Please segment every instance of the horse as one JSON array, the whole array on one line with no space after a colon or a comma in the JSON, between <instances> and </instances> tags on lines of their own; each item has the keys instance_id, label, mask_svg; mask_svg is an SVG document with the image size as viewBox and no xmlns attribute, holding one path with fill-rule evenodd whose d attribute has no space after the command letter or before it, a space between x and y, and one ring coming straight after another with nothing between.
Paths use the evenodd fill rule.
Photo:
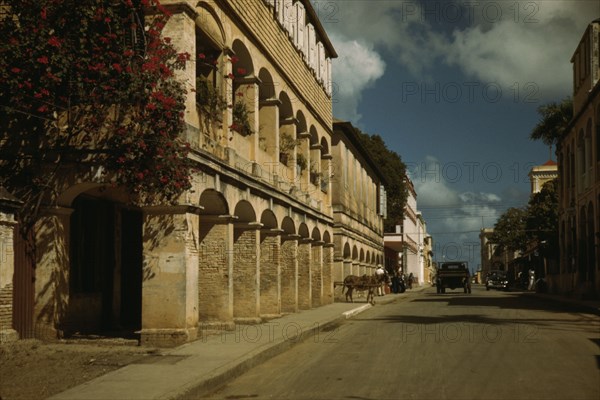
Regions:
<instances>
[{"instance_id":1,"label":"horse","mask_svg":"<svg viewBox=\"0 0 600 400\"><path fill-rule=\"evenodd\" d=\"M343 282L342 294L344 293L344 289L348 289L346 293L346 301L353 302L352 294L354 290L361 291L367 291L367 297L366 302L373 304L374 302L374 291L379 283L381 284L380 280L375 276L371 276L365 275L361 276L351 275L347 275Z\"/></svg>"}]
</instances>

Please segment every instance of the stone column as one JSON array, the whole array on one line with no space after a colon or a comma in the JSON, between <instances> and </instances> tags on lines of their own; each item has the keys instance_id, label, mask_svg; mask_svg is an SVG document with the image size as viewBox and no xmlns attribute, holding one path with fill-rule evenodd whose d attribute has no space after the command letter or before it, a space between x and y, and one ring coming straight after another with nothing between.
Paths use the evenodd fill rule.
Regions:
<instances>
[{"instance_id":1,"label":"stone column","mask_svg":"<svg viewBox=\"0 0 600 400\"><path fill-rule=\"evenodd\" d=\"M301 239L298 245L298 304L300 310L310 309L312 305L312 292L311 285L312 287L311 271L311 244L312 239L308 238Z\"/></svg>"},{"instance_id":2,"label":"stone column","mask_svg":"<svg viewBox=\"0 0 600 400\"><path fill-rule=\"evenodd\" d=\"M260 250L259 237L262 224L255 222L251 223L234 223L234 230L233 255L234 260L233 281L233 291L234 321L242 323L260 323L260 274L259 270Z\"/></svg>"},{"instance_id":3,"label":"stone column","mask_svg":"<svg viewBox=\"0 0 600 400\"><path fill-rule=\"evenodd\" d=\"M279 163L279 107L281 103L278 99L274 98L269 99L260 100L259 107L259 124L258 131L259 147L268 154L268 159L259 158L257 161L262 164L268 162Z\"/></svg>"},{"instance_id":4,"label":"stone column","mask_svg":"<svg viewBox=\"0 0 600 400\"><path fill-rule=\"evenodd\" d=\"M194 233L199 224L200 206L181 205L177 206L144 207L143 238L143 253L142 314L141 344L146 345L172 347L196 339L198 332L198 235Z\"/></svg>"},{"instance_id":5,"label":"stone column","mask_svg":"<svg viewBox=\"0 0 600 400\"><path fill-rule=\"evenodd\" d=\"M334 243L328 243L323 245L323 305L334 303L334 288L333 284L334 280L334 262L333 258L334 250Z\"/></svg>"},{"instance_id":6,"label":"stone column","mask_svg":"<svg viewBox=\"0 0 600 400\"><path fill-rule=\"evenodd\" d=\"M357 261L353 261L352 264L352 268L351 268L353 276L354 275L361 276L360 265L361 264Z\"/></svg>"},{"instance_id":7,"label":"stone column","mask_svg":"<svg viewBox=\"0 0 600 400\"><path fill-rule=\"evenodd\" d=\"M344 259L343 262L343 275L342 279L349 275L352 275L353 273L352 265L352 260L348 259Z\"/></svg>"},{"instance_id":8,"label":"stone column","mask_svg":"<svg viewBox=\"0 0 600 400\"><path fill-rule=\"evenodd\" d=\"M14 228L16 224L14 214L18 205L18 200L8 193L4 188L0 187L0 344L12 341L19 340L19 335L13 328L13 293L14 257Z\"/></svg>"},{"instance_id":9,"label":"stone column","mask_svg":"<svg viewBox=\"0 0 600 400\"><path fill-rule=\"evenodd\" d=\"M282 236L281 241L281 309L283 313L294 313L298 311L298 242L301 236L292 234Z\"/></svg>"},{"instance_id":10,"label":"stone column","mask_svg":"<svg viewBox=\"0 0 600 400\"><path fill-rule=\"evenodd\" d=\"M311 295L312 297L311 301L313 309L323 304L323 246L324 242L320 241L316 241L311 243Z\"/></svg>"},{"instance_id":11,"label":"stone column","mask_svg":"<svg viewBox=\"0 0 600 400\"><path fill-rule=\"evenodd\" d=\"M284 231L277 229L263 229L261 232L260 257L260 316L267 319L277 317L281 315L281 234Z\"/></svg>"}]
</instances>

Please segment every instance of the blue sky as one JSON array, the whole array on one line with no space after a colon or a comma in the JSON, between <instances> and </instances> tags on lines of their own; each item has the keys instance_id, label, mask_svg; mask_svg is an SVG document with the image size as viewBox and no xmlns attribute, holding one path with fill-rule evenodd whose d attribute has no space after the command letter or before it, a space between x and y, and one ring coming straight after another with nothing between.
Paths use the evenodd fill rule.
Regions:
<instances>
[{"instance_id":1,"label":"blue sky","mask_svg":"<svg viewBox=\"0 0 600 400\"><path fill-rule=\"evenodd\" d=\"M397 152L407 165L417 192L417 203L435 243L435 259L467 259L475 269L480 263L478 232L483 227L492 227L498 218L508 207L523 206L528 202L530 188L527 174L532 166L547 162L550 150L540 142L529 141L529 134L539 118L536 110L539 106L571 95L572 75L570 59L589 22L600 17L600 0L486 1L426 1L328 0L312 2L339 56L333 63L334 99L334 117L351 122L365 132L382 136L389 148Z\"/></svg>"}]
</instances>

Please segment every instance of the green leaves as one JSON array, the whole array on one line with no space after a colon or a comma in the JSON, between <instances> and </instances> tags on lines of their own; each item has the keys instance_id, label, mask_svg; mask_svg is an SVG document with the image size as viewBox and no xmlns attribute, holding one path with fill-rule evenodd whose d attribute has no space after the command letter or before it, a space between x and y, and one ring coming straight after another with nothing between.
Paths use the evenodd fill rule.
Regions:
<instances>
[{"instance_id":1,"label":"green leaves","mask_svg":"<svg viewBox=\"0 0 600 400\"><path fill-rule=\"evenodd\" d=\"M573 106L571 97L567 97L559 103L553 102L539 107L538 112L541 116L540 120L531 133L529 137L533 140L542 140L543 143L549 146L555 144L567 133L566 131L573 116Z\"/></svg>"}]
</instances>

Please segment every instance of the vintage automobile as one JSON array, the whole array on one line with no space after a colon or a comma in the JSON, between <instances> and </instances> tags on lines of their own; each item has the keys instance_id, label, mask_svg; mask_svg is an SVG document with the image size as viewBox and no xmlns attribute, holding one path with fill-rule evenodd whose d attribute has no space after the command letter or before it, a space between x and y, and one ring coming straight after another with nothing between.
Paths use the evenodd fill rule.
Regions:
<instances>
[{"instance_id":1,"label":"vintage automobile","mask_svg":"<svg viewBox=\"0 0 600 400\"><path fill-rule=\"evenodd\" d=\"M486 286L486 290L497 289L508 290L510 283L506 271L497 270L493 270L488 273L485 284Z\"/></svg>"},{"instance_id":2,"label":"vintage automobile","mask_svg":"<svg viewBox=\"0 0 600 400\"><path fill-rule=\"evenodd\" d=\"M470 274L468 267L468 263L465 261L459 261L455 262L445 262L440 264L437 270L436 279L437 294L445 293L447 288L453 290L461 287L465 293L471 293Z\"/></svg>"}]
</instances>

